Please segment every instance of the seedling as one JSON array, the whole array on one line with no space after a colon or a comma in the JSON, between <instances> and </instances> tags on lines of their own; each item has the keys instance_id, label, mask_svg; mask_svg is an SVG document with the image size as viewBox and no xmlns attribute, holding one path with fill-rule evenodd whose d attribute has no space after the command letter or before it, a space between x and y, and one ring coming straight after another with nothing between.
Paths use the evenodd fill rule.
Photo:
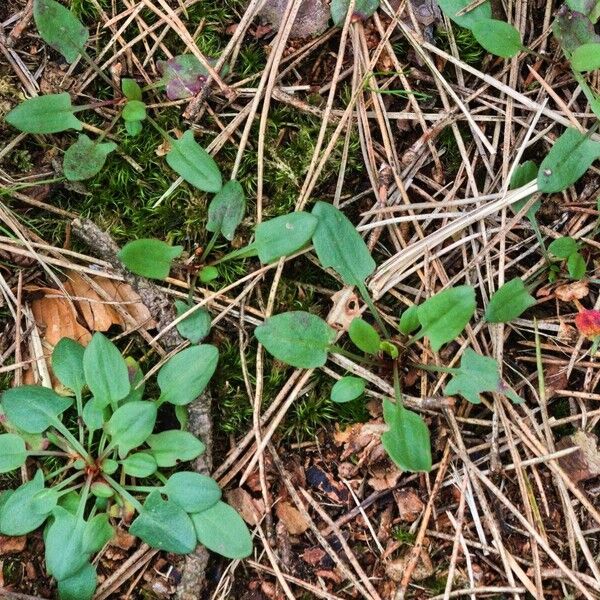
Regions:
<instances>
[{"instance_id":1,"label":"seedling","mask_svg":"<svg viewBox=\"0 0 600 600\"><path fill-rule=\"evenodd\" d=\"M158 371L157 381L160 392L158 399L143 399L143 374L136 364L123 359L117 348L102 334L96 332L86 349L66 337L58 343L52 355L53 371L63 387L60 393L41 386L22 386L5 391L0 399L8 433L0 435L0 473L23 467L29 459L50 456L61 465L51 471L38 468L32 480L0 495L0 533L7 535L24 535L45 524L44 533L47 572L58 580L59 598L92 599L96 586L96 571L89 559L115 536L114 524L120 519L129 520L137 513L128 530L152 547L175 553L192 553L198 543L229 558L243 558L252 552L251 536L240 516L221 500L221 490L213 478L190 471L163 472L199 456L205 449L203 443L187 431L171 430L154 433L159 408L164 405L186 406L204 391L216 368L219 351L212 345L193 346L175 355Z\"/></svg>"},{"instance_id":2,"label":"seedling","mask_svg":"<svg viewBox=\"0 0 600 600\"><path fill-rule=\"evenodd\" d=\"M575 240L568 236L555 239L549 246L548 249L551 254L566 261L567 271L572 279L580 280L585 277L586 269L586 264L584 259L579 250L579 246ZM551 275L554 273L551 270Z\"/></svg>"}]
</instances>

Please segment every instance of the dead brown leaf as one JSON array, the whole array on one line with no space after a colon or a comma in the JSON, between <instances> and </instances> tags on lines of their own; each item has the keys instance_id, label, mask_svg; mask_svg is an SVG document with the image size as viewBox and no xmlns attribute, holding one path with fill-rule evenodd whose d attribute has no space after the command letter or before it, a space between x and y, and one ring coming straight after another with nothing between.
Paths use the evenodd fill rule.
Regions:
<instances>
[{"instance_id":1,"label":"dead brown leaf","mask_svg":"<svg viewBox=\"0 0 600 600\"><path fill-rule=\"evenodd\" d=\"M236 488L226 493L227 502L237 511L248 524L254 526L260 521L261 516L264 512L264 504L259 500L254 499L244 488Z\"/></svg>"},{"instance_id":2,"label":"dead brown leaf","mask_svg":"<svg viewBox=\"0 0 600 600\"><path fill-rule=\"evenodd\" d=\"M557 445L557 449L563 449L575 446L580 449L570 454L559 459L559 463L574 482L584 481L600 475L600 455L597 444L598 442L597 438L594 434L579 430L574 434L560 440Z\"/></svg>"},{"instance_id":3,"label":"dead brown leaf","mask_svg":"<svg viewBox=\"0 0 600 600\"><path fill-rule=\"evenodd\" d=\"M402 489L394 492L394 497L398 507L400 519L405 522L414 522L420 515L424 508L424 504L413 489Z\"/></svg>"},{"instance_id":4,"label":"dead brown leaf","mask_svg":"<svg viewBox=\"0 0 600 600\"><path fill-rule=\"evenodd\" d=\"M299 9L290 33L290 38L303 38L315 36L324 32L327 28L330 16L329 4L324 0L301 0L301 5ZM259 16L272 25L275 31L279 30L287 4L287 0L267 0L259 12Z\"/></svg>"},{"instance_id":5,"label":"dead brown leaf","mask_svg":"<svg viewBox=\"0 0 600 600\"><path fill-rule=\"evenodd\" d=\"M558 286L555 291L555 294L558 299L567 302L575 300L579 300L587 296L589 292L588 284L584 281L575 281L575 282Z\"/></svg>"},{"instance_id":6,"label":"dead brown leaf","mask_svg":"<svg viewBox=\"0 0 600 600\"><path fill-rule=\"evenodd\" d=\"M288 502L283 501L276 504L275 511L278 518L282 521L290 535L302 535L308 528L310 526L300 511Z\"/></svg>"},{"instance_id":7,"label":"dead brown leaf","mask_svg":"<svg viewBox=\"0 0 600 600\"><path fill-rule=\"evenodd\" d=\"M0 538L0 556L3 556L11 554L16 554L22 552L25 548L27 540L27 536L5 536L1 535Z\"/></svg>"},{"instance_id":8,"label":"dead brown leaf","mask_svg":"<svg viewBox=\"0 0 600 600\"><path fill-rule=\"evenodd\" d=\"M343 331L347 331L353 319L360 316L360 307L358 299L351 286L347 286L332 295L332 299L333 305L328 316L328 320L331 324L338 325Z\"/></svg>"}]
</instances>

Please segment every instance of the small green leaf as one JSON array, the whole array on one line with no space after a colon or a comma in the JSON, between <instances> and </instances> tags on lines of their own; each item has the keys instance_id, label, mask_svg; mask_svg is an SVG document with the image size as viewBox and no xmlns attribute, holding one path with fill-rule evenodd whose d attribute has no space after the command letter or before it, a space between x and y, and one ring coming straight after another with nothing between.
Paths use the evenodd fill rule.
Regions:
<instances>
[{"instance_id":1,"label":"small green leaf","mask_svg":"<svg viewBox=\"0 0 600 600\"><path fill-rule=\"evenodd\" d=\"M555 256L566 259L572 254L578 251L578 246L576 241L572 238L568 236L565 236L554 239L548 247L548 251Z\"/></svg>"},{"instance_id":2,"label":"small green leaf","mask_svg":"<svg viewBox=\"0 0 600 600\"><path fill-rule=\"evenodd\" d=\"M583 176L591 165L600 155L600 142L595 142L574 128L568 128L558 139L541 164L538 175L538 185L541 192L550 193L562 191L570 186Z\"/></svg>"},{"instance_id":3,"label":"small green leaf","mask_svg":"<svg viewBox=\"0 0 600 600\"><path fill-rule=\"evenodd\" d=\"M146 111L146 107L145 103L139 100L129 100L125 105L122 110L121 117L127 122L139 122L145 119L147 115Z\"/></svg>"},{"instance_id":4,"label":"small green leaf","mask_svg":"<svg viewBox=\"0 0 600 600\"><path fill-rule=\"evenodd\" d=\"M215 193L222 188L222 177L216 162L194 139L193 131L187 130L179 140L171 140L171 150L167 153L166 158L167 164L186 181L195 187L203 191Z\"/></svg>"},{"instance_id":5,"label":"small green leaf","mask_svg":"<svg viewBox=\"0 0 600 600\"><path fill-rule=\"evenodd\" d=\"M83 540L86 523L80 518L58 505L53 512L53 519L45 534L45 546L46 568L49 574L54 576L58 581L66 579L76 574L86 563L90 554L84 551Z\"/></svg>"},{"instance_id":6,"label":"small green leaf","mask_svg":"<svg viewBox=\"0 0 600 600\"><path fill-rule=\"evenodd\" d=\"M600 43L588 43L582 45L575 49L571 58L571 63L573 68L578 71L592 71L600 68Z\"/></svg>"},{"instance_id":7,"label":"small green leaf","mask_svg":"<svg viewBox=\"0 0 600 600\"><path fill-rule=\"evenodd\" d=\"M95 399L97 406L105 406L116 403L126 397L130 390L129 376L127 366L119 351L113 343L101 333L96 332L84 352L83 363L86 382Z\"/></svg>"},{"instance_id":8,"label":"small green leaf","mask_svg":"<svg viewBox=\"0 0 600 600\"><path fill-rule=\"evenodd\" d=\"M178 504L188 513L195 513L203 511L209 508L218 502L221 497L221 490L217 482L210 477L197 473L184 471L175 473L169 477L163 489L168 498Z\"/></svg>"},{"instance_id":9,"label":"small green leaf","mask_svg":"<svg viewBox=\"0 0 600 600\"><path fill-rule=\"evenodd\" d=\"M214 266L211 265L203 267L199 272L198 277L201 283L208 283L218 278L220 275L218 268Z\"/></svg>"},{"instance_id":10,"label":"small green leaf","mask_svg":"<svg viewBox=\"0 0 600 600\"><path fill-rule=\"evenodd\" d=\"M5 118L6 122L18 129L25 132L35 134L48 134L61 132L69 129L82 130L83 124L73 115L73 108L69 94L65 93L37 96L24 101L8 113Z\"/></svg>"},{"instance_id":11,"label":"small green leaf","mask_svg":"<svg viewBox=\"0 0 600 600\"><path fill-rule=\"evenodd\" d=\"M106 483L102 481L96 481L91 484L90 490L93 495L99 498L110 498L114 496L114 491L112 487Z\"/></svg>"},{"instance_id":12,"label":"small green leaf","mask_svg":"<svg viewBox=\"0 0 600 600\"><path fill-rule=\"evenodd\" d=\"M586 273L586 265L585 261L583 257L579 252L575 252L568 257L567 262L567 267L569 274L572 279L580 280L584 278Z\"/></svg>"},{"instance_id":13,"label":"small green leaf","mask_svg":"<svg viewBox=\"0 0 600 600\"><path fill-rule=\"evenodd\" d=\"M197 344L205 338L209 334L212 320L209 312L205 309L198 309L190 315L177 324L177 330L181 336L188 340L193 344ZM175 301L177 317L179 317L188 311L192 306L183 301Z\"/></svg>"},{"instance_id":14,"label":"small green leaf","mask_svg":"<svg viewBox=\"0 0 600 600\"><path fill-rule=\"evenodd\" d=\"M317 226L317 219L309 213L299 211L280 216L261 223L257 227L255 233L255 241L253 245L257 252L260 261L264 264L270 263L282 257L291 255L308 244Z\"/></svg>"},{"instance_id":15,"label":"small green leaf","mask_svg":"<svg viewBox=\"0 0 600 600\"><path fill-rule=\"evenodd\" d=\"M97 583L96 571L94 566L87 561L82 568L74 574L67 578L57 582L58 586L58 595L61 600L92 600L96 589Z\"/></svg>"},{"instance_id":16,"label":"small green leaf","mask_svg":"<svg viewBox=\"0 0 600 600\"><path fill-rule=\"evenodd\" d=\"M457 17L457 13L473 3L469 0L438 0L438 4L445 15L460 26L469 29L476 23L482 20L491 19L492 15L491 3L486 1L465 13L465 14Z\"/></svg>"},{"instance_id":17,"label":"small green leaf","mask_svg":"<svg viewBox=\"0 0 600 600\"><path fill-rule=\"evenodd\" d=\"M510 190L519 188L537 179L538 167L534 161L529 160L523 163L516 168L511 178L510 186ZM541 200L538 200L530 207L526 215L529 220L531 221L535 220L535 216L541 206ZM511 204L512 210L516 213L520 211L523 206L527 203L531 196L531 195Z\"/></svg>"},{"instance_id":18,"label":"small green leaf","mask_svg":"<svg viewBox=\"0 0 600 600\"><path fill-rule=\"evenodd\" d=\"M41 507L36 499L37 494L44 489L44 478L42 470L38 470L33 479L8 494L3 494L0 510L0 534L15 536L24 535L36 529L43 523L54 508L53 502L48 502L45 507Z\"/></svg>"},{"instance_id":19,"label":"small green leaf","mask_svg":"<svg viewBox=\"0 0 600 600\"><path fill-rule=\"evenodd\" d=\"M352 18L353 21L364 20L373 15L375 11L379 8L380 0L355 0ZM331 5L331 14L334 24L339 27L343 26L350 4L350 0L332 0Z\"/></svg>"},{"instance_id":20,"label":"small green leaf","mask_svg":"<svg viewBox=\"0 0 600 600\"><path fill-rule=\"evenodd\" d=\"M132 454L125 459L121 463L126 474L135 477L143 478L148 477L155 473L157 469L157 464L155 458L149 453L141 452L143 453L136 453Z\"/></svg>"},{"instance_id":21,"label":"small green leaf","mask_svg":"<svg viewBox=\"0 0 600 600\"><path fill-rule=\"evenodd\" d=\"M141 121L124 121L124 125L127 132L130 136L134 137L138 135L142 132L143 128Z\"/></svg>"},{"instance_id":22,"label":"small green leaf","mask_svg":"<svg viewBox=\"0 0 600 600\"><path fill-rule=\"evenodd\" d=\"M147 443L150 448L150 452L159 467L163 468L176 466L180 462L184 462L192 460L201 455L205 450L205 445L190 432L177 430L169 430L149 436Z\"/></svg>"},{"instance_id":23,"label":"small green leaf","mask_svg":"<svg viewBox=\"0 0 600 600\"><path fill-rule=\"evenodd\" d=\"M454 375L443 391L445 395L460 395L473 404L477 404L481 402L480 394L484 392L497 392L505 395L518 404L521 400L514 391L504 384L500 377L498 364L494 359L480 355L468 347L462 356L459 369L453 369Z\"/></svg>"},{"instance_id":24,"label":"small green leaf","mask_svg":"<svg viewBox=\"0 0 600 600\"><path fill-rule=\"evenodd\" d=\"M332 388L330 397L333 402L340 403L349 402L356 399L364 393L366 382L362 378L351 376L345 376L336 382Z\"/></svg>"},{"instance_id":25,"label":"small green leaf","mask_svg":"<svg viewBox=\"0 0 600 600\"><path fill-rule=\"evenodd\" d=\"M159 491L154 491L147 496L142 511L129 528L129 532L151 546L158 549L179 554L189 554L196 548L196 536L193 522L184 510L176 502L163 500Z\"/></svg>"},{"instance_id":26,"label":"small green leaf","mask_svg":"<svg viewBox=\"0 0 600 600\"><path fill-rule=\"evenodd\" d=\"M87 553L94 553L100 551L113 537L115 533L114 529L110 524L106 513L96 515L86 522L83 534L83 551Z\"/></svg>"},{"instance_id":27,"label":"small green leaf","mask_svg":"<svg viewBox=\"0 0 600 600\"><path fill-rule=\"evenodd\" d=\"M520 278L515 278L504 284L493 294L486 309L485 318L488 322L495 323L505 323L517 318L526 310L530 307L536 304L536 300L528 292L523 282Z\"/></svg>"},{"instance_id":28,"label":"small green leaf","mask_svg":"<svg viewBox=\"0 0 600 600\"><path fill-rule=\"evenodd\" d=\"M174 356L158 371L157 382L161 391L160 402L168 402L175 405L185 405L190 403L200 396L210 381L215 371L218 361L218 351L216 347L208 344L203 344L185 349Z\"/></svg>"},{"instance_id":29,"label":"small green leaf","mask_svg":"<svg viewBox=\"0 0 600 600\"><path fill-rule=\"evenodd\" d=\"M199 513L191 515L198 541L210 550L230 559L242 559L252 554L252 538L244 521L234 509L226 503L219 501L210 508Z\"/></svg>"},{"instance_id":30,"label":"small green leaf","mask_svg":"<svg viewBox=\"0 0 600 600\"><path fill-rule=\"evenodd\" d=\"M418 305L412 305L405 310L401 315L398 328L401 333L407 336L418 328L420 324L418 318Z\"/></svg>"},{"instance_id":31,"label":"small green leaf","mask_svg":"<svg viewBox=\"0 0 600 600\"><path fill-rule=\"evenodd\" d=\"M384 448L392 460L401 470L411 472L430 472L432 464L430 434L427 425L419 415L406 409L400 405L385 399L383 405L385 422L388 426L388 431L382 434L381 440Z\"/></svg>"},{"instance_id":32,"label":"small green leaf","mask_svg":"<svg viewBox=\"0 0 600 600\"><path fill-rule=\"evenodd\" d=\"M326 363L328 350L335 337L335 332L323 319L310 313L302 311L292 311L272 316L255 329L255 336L268 352L277 359L297 368L313 368L322 366Z\"/></svg>"},{"instance_id":33,"label":"small green leaf","mask_svg":"<svg viewBox=\"0 0 600 600\"><path fill-rule=\"evenodd\" d=\"M72 12L54 0L34 0L33 7L33 16L39 33L43 40L62 55L68 63L73 63L83 51L89 36L88 30L75 16Z\"/></svg>"},{"instance_id":34,"label":"small green leaf","mask_svg":"<svg viewBox=\"0 0 600 600\"><path fill-rule=\"evenodd\" d=\"M69 147L65 153L63 164L64 173L66 178L71 181L79 181L91 178L100 172L105 163L107 156L117 148L116 144L112 142L97 143L92 140L85 134L80 134L77 141Z\"/></svg>"},{"instance_id":35,"label":"small green leaf","mask_svg":"<svg viewBox=\"0 0 600 600\"><path fill-rule=\"evenodd\" d=\"M92 398L86 402L83 408L82 418L84 423L89 431L92 432L96 431L102 428L105 418L106 405L102 402L96 401L96 398Z\"/></svg>"},{"instance_id":36,"label":"small green leaf","mask_svg":"<svg viewBox=\"0 0 600 600\"><path fill-rule=\"evenodd\" d=\"M390 342L386 340L382 340L380 344L380 351L394 359L398 358L399 354L398 348L395 344Z\"/></svg>"},{"instance_id":37,"label":"small green leaf","mask_svg":"<svg viewBox=\"0 0 600 600\"><path fill-rule=\"evenodd\" d=\"M123 458L133 449L141 445L148 437L152 432L156 421L157 411L156 404L148 401L134 401L126 404L117 409L113 414L108 422L105 426L105 431L111 438L111 444L118 446L120 458Z\"/></svg>"},{"instance_id":38,"label":"small green leaf","mask_svg":"<svg viewBox=\"0 0 600 600\"><path fill-rule=\"evenodd\" d=\"M358 317L357 317L352 320L348 330L349 336L355 346L356 346L365 353L374 355L379 354L381 339L377 332L369 323Z\"/></svg>"},{"instance_id":39,"label":"small green leaf","mask_svg":"<svg viewBox=\"0 0 600 600\"><path fill-rule=\"evenodd\" d=\"M362 285L367 277L374 272L376 265L364 241L353 225L342 212L331 204L318 201L315 205L312 212L318 219L318 224L313 236L313 243L321 265L325 268L331 268L339 274L346 285Z\"/></svg>"},{"instance_id":40,"label":"small green leaf","mask_svg":"<svg viewBox=\"0 0 600 600\"><path fill-rule=\"evenodd\" d=\"M132 79L125 78L121 80L121 88L125 97L129 100L142 101L142 89L136 81Z\"/></svg>"},{"instance_id":41,"label":"small green leaf","mask_svg":"<svg viewBox=\"0 0 600 600\"><path fill-rule=\"evenodd\" d=\"M2 407L6 416L12 425L28 433L41 433L54 424L57 417L72 405L72 399L60 396L51 389L39 386L27 385L7 390L2 394Z\"/></svg>"},{"instance_id":42,"label":"small green leaf","mask_svg":"<svg viewBox=\"0 0 600 600\"><path fill-rule=\"evenodd\" d=\"M121 249L117 256L127 269L138 275L149 278L162 280L168 276L171 269L171 264L174 259L180 256L183 250L183 246L171 246L160 240L159 239L140 239L129 242Z\"/></svg>"},{"instance_id":43,"label":"small green leaf","mask_svg":"<svg viewBox=\"0 0 600 600\"><path fill-rule=\"evenodd\" d=\"M207 230L213 232L220 232L226 239L231 241L234 236L236 228L243 219L246 207L246 201L243 189L239 182L235 180L229 180L213 198L209 204L208 213L208 222L206 226Z\"/></svg>"},{"instance_id":44,"label":"small green leaf","mask_svg":"<svg viewBox=\"0 0 600 600\"><path fill-rule=\"evenodd\" d=\"M416 333L416 339L420 339L425 336L429 338L433 350L437 352L442 345L455 339L463 330L475 311L476 304L474 287L468 286L457 286L443 291L431 297L417 309L417 315L422 328Z\"/></svg>"},{"instance_id":45,"label":"small green leaf","mask_svg":"<svg viewBox=\"0 0 600 600\"><path fill-rule=\"evenodd\" d=\"M102 462L101 467L101 471L107 475L111 475L117 471L119 467L119 463L115 460L106 458Z\"/></svg>"},{"instance_id":46,"label":"small green leaf","mask_svg":"<svg viewBox=\"0 0 600 600\"><path fill-rule=\"evenodd\" d=\"M10 433L0 434L0 473L5 473L18 468L25 464L27 456L27 452L25 442L19 435Z\"/></svg>"},{"instance_id":47,"label":"small green leaf","mask_svg":"<svg viewBox=\"0 0 600 600\"><path fill-rule=\"evenodd\" d=\"M80 395L86 383L85 380L83 363L84 349L80 344L69 338L64 337L60 340L54 348L52 355L52 370L61 383L61 384L70 389L75 393Z\"/></svg>"},{"instance_id":48,"label":"small green leaf","mask_svg":"<svg viewBox=\"0 0 600 600\"><path fill-rule=\"evenodd\" d=\"M494 19L481 19L472 24L471 31L476 39L483 48L492 54L505 58L510 58L519 53L523 48L518 30L513 26L506 22Z\"/></svg>"}]
</instances>

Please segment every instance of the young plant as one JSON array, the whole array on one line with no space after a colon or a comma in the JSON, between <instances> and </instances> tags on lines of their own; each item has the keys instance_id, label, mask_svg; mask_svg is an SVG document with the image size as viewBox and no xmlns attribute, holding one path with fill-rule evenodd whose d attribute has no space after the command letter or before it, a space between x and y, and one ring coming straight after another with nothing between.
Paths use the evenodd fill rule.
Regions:
<instances>
[{"instance_id":1,"label":"young plant","mask_svg":"<svg viewBox=\"0 0 600 600\"><path fill-rule=\"evenodd\" d=\"M566 261L567 271L572 279L580 280L585 277L586 269L586 264L584 259L579 250L579 246L575 240L567 235L556 239L549 245L548 250L551 254Z\"/></svg>"},{"instance_id":2,"label":"young plant","mask_svg":"<svg viewBox=\"0 0 600 600\"><path fill-rule=\"evenodd\" d=\"M16 469L33 460L38 464L35 476L15 490L4 491L0 496L0 533L12 536L27 534L43 525L47 572L57 579L60 598L92 599L96 586L96 573L90 558L115 536L114 526L118 520L128 521L137 513L128 531L151 546L170 552L185 554L193 551L198 543L229 558L243 558L252 552L251 536L240 516L221 500L221 489L212 478L190 471L169 471L181 463L196 458L204 451L203 443L187 431L171 430L154 433L159 409L164 405L179 407L189 404L204 391L216 368L219 351L212 345L193 346L175 355L158 371L157 382L160 393L157 399L143 399L142 373L138 366L125 360L114 345L100 333L95 333L86 349L65 337L55 347L52 357L53 371L62 385L61 395L49 388L28 385L10 389L0 399L8 433L0 435L0 473ZM54 469L44 469L42 459L52 455Z\"/></svg>"}]
</instances>

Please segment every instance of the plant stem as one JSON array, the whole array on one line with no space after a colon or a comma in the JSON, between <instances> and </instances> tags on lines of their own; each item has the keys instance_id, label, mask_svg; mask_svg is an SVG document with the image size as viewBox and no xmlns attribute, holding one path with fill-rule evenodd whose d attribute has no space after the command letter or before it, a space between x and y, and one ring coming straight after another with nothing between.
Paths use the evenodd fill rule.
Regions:
<instances>
[{"instance_id":1,"label":"plant stem","mask_svg":"<svg viewBox=\"0 0 600 600\"><path fill-rule=\"evenodd\" d=\"M371 366L377 365L376 361L369 359L346 350L343 348L333 343L329 348L330 351L350 359L356 362L364 364Z\"/></svg>"},{"instance_id":2,"label":"plant stem","mask_svg":"<svg viewBox=\"0 0 600 600\"><path fill-rule=\"evenodd\" d=\"M83 458L90 464L92 464L92 460L89 454L85 449L79 442L63 424L56 416L53 420L53 424L54 428L58 430L66 439L73 449L77 451L80 455Z\"/></svg>"},{"instance_id":3,"label":"plant stem","mask_svg":"<svg viewBox=\"0 0 600 600\"><path fill-rule=\"evenodd\" d=\"M76 393L76 405L78 417L79 439L80 444L83 446L84 442L83 414L83 403L82 399L81 390L77 390Z\"/></svg>"},{"instance_id":4,"label":"plant stem","mask_svg":"<svg viewBox=\"0 0 600 600\"><path fill-rule=\"evenodd\" d=\"M246 258L256 256L257 252L252 243L246 246L237 250L235 250L225 255L219 259L211 263L207 266L212 266L231 260L238 258Z\"/></svg>"},{"instance_id":5,"label":"plant stem","mask_svg":"<svg viewBox=\"0 0 600 600\"><path fill-rule=\"evenodd\" d=\"M111 477L105 474L104 479L126 500L131 504L132 504L139 514L143 511L143 507L141 503L136 499L122 486L118 483Z\"/></svg>"},{"instance_id":6,"label":"plant stem","mask_svg":"<svg viewBox=\"0 0 600 600\"><path fill-rule=\"evenodd\" d=\"M160 488L155 487L151 486L134 486L128 485L130 486L124 486L124 489L131 491L138 492L146 493L150 493Z\"/></svg>"},{"instance_id":7,"label":"plant stem","mask_svg":"<svg viewBox=\"0 0 600 600\"><path fill-rule=\"evenodd\" d=\"M357 287L358 287L361 296L380 327L385 338L390 340L390 334L373 301L370 296L365 284L361 282Z\"/></svg>"},{"instance_id":8,"label":"plant stem","mask_svg":"<svg viewBox=\"0 0 600 600\"><path fill-rule=\"evenodd\" d=\"M52 456L67 457L71 456L66 452L58 451L28 451L27 454L29 456Z\"/></svg>"},{"instance_id":9,"label":"plant stem","mask_svg":"<svg viewBox=\"0 0 600 600\"><path fill-rule=\"evenodd\" d=\"M102 107L107 106L113 106L122 100L119 99L110 99L108 100L100 101L93 103L81 105L74 106L71 112L74 114L86 110L91 110Z\"/></svg>"},{"instance_id":10,"label":"plant stem","mask_svg":"<svg viewBox=\"0 0 600 600\"><path fill-rule=\"evenodd\" d=\"M54 488L56 490L63 488L84 475L84 471L79 471L74 474L56 485Z\"/></svg>"}]
</instances>

